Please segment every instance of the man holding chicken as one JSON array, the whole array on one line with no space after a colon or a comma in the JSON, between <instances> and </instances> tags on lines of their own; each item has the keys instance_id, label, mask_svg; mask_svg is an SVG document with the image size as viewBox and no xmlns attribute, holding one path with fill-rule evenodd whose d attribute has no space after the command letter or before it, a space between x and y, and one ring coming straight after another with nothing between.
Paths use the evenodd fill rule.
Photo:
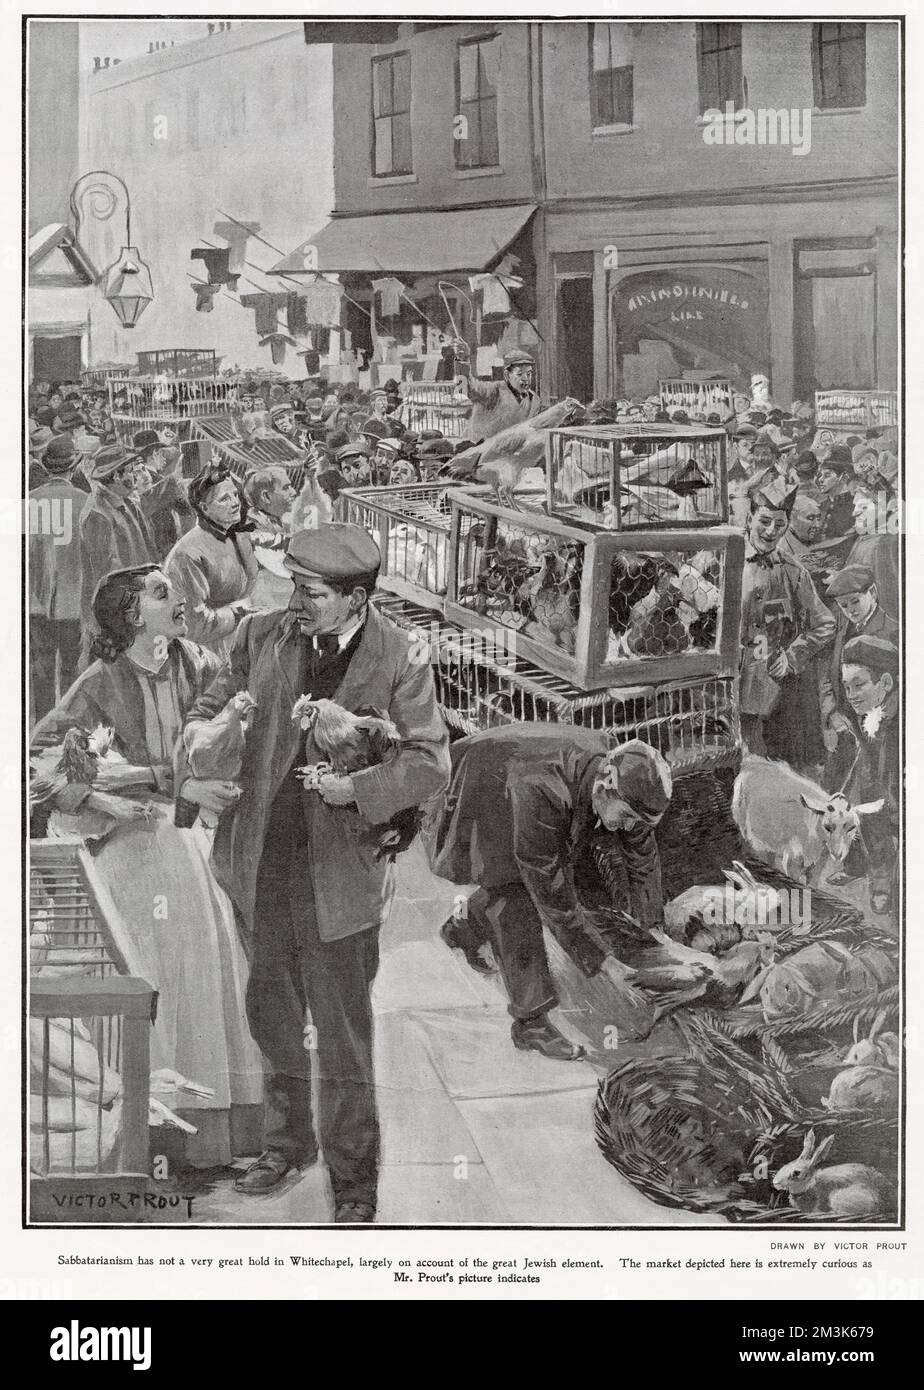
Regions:
<instances>
[{"instance_id":1,"label":"man holding chicken","mask_svg":"<svg viewBox=\"0 0 924 1390\"><path fill-rule=\"evenodd\" d=\"M265 1059L265 1151L237 1182L237 1190L254 1195L273 1190L290 1170L314 1162L320 1141L331 1179L337 1223L374 1221L378 1162L378 1127L374 1091L370 991L378 966L378 934L392 898L392 875L370 831L442 791L449 776L448 736L438 708L430 663L421 661L403 633L369 604L382 557L370 534L355 525L329 524L293 535L284 562L294 584L288 610L247 615L241 623L224 670L189 713L186 747L201 724L219 715L237 692L248 690L256 706L238 776L216 834L212 863L217 877L234 902L252 961L247 994L248 1021ZM401 742L394 757L349 775L321 775L315 791L304 785L296 769L327 760L299 719L305 701L333 701L348 712L372 706L395 725ZM311 1104L311 1055L315 1056L320 1098L316 1137ZM189 768L179 769L180 816Z\"/></svg>"}]
</instances>

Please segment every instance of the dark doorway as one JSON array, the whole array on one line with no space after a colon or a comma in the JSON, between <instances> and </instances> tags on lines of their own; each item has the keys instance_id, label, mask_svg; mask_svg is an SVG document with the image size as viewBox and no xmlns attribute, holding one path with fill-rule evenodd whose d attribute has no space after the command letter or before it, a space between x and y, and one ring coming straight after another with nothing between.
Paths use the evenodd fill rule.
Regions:
<instances>
[{"instance_id":1,"label":"dark doorway","mask_svg":"<svg viewBox=\"0 0 924 1390\"><path fill-rule=\"evenodd\" d=\"M557 362L557 388L559 397L570 396L586 403L593 398L594 366L594 322L592 277L582 275L559 279L558 287Z\"/></svg>"},{"instance_id":2,"label":"dark doorway","mask_svg":"<svg viewBox=\"0 0 924 1390\"><path fill-rule=\"evenodd\" d=\"M81 352L81 337L77 335L56 337L34 337L33 342L33 380L61 382L79 382L82 367Z\"/></svg>"}]
</instances>

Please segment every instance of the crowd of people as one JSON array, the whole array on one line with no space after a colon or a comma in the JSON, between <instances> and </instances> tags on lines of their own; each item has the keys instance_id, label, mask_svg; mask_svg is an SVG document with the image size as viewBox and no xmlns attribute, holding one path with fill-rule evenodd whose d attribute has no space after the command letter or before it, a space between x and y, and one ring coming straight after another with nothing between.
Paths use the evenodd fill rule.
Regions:
<instances>
[{"instance_id":1,"label":"crowd of people","mask_svg":"<svg viewBox=\"0 0 924 1390\"><path fill-rule=\"evenodd\" d=\"M457 883L477 881L473 827L487 804L471 788L523 756L515 725L502 743L450 748L429 668L410 663L406 645L369 602L382 559L372 538L342 521L344 487L395 485L445 476L460 450L540 413L529 357L512 353L499 382L462 382L476 411L463 441L411 428L398 382L369 393L319 382L238 382L230 405L241 444L282 435L301 457L298 488L282 462L234 470L220 450L191 471L173 423L150 421L126 440L101 389L36 381L29 395L29 487L37 520L54 506L71 518L69 542L37 523L30 533L30 669L34 795L44 833L77 833L96 845L96 864L124 927L123 951L133 972L150 979L161 994L153 1060L210 1088L214 1105L200 1105L189 1160L210 1167L247 1150L236 1128L266 1104L265 1151L240 1182L242 1192L266 1192L316 1152L309 1095L304 1008L321 1025L319 1127L340 1220L373 1220L377 1161L369 993L377 962L376 932L390 901L389 870L357 831L360 821L377 827L442 791L453 776L452 822L434 863ZM839 876L841 882L868 879L870 908L888 916L897 903L899 649L898 441L893 428L835 436L816 424L810 404L777 407L761 385L705 422L727 432L729 511L745 534L739 700L746 751L783 760L855 802L876 805ZM543 925L578 953L587 975L604 968L617 987L623 972L595 935L571 930L575 892L544 870L570 839L578 813L622 835L641 914L657 918L659 883L653 832L670 799L670 772L644 743L613 761L599 737L545 732L529 753L558 789L561 816L526 853L516 825L497 840L494 879L481 878L470 925L448 924L443 937L480 969L490 940L512 1005L515 1044L561 1059L578 1055L546 1018L555 998L542 943ZM401 755L390 765L320 779L320 796L306 804L289 772L306 758L292 706L303 695L386 711L401 732ZM189 732L218 720L248 726L244 767L198 775ZM582 411L587 423L689 424L689 414L652 399L590 402ZM81 769L58 756L73 729L113 731ZM304 814L315 867L305 878L296 828ZM569 791L560 796L562 753L554 738L568 739ZM525 806L536 793L535 770L521 788ZM151 914L169 884L169 915Z\"/></svg>"}]
</instances>

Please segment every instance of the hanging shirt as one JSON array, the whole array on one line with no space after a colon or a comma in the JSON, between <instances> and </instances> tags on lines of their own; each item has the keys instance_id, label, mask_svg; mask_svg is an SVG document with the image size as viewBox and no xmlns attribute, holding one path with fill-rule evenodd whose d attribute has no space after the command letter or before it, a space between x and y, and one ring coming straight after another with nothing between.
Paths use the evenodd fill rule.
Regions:
<instances>
[{"instance_id":1,"label":"hanging shirt","mask_svg":"<svg viewBox=\"0 0 924 1390\"><path fill-rule=\"evenodd\" d=\"M400 312L400 299L405 287L401 281L394 277L387 277L372 282L372 289L380 295L382 317L396 317Z\"/></svg>"}]
</instances>

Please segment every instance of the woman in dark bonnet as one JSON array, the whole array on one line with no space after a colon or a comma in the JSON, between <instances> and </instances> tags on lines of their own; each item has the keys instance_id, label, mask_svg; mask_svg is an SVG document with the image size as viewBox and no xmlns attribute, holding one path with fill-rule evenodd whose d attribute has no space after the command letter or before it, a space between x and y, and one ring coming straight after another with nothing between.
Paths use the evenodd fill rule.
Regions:
<instances>
[{"instance_id":1,"label":"woman in dark bonnet","mask_svg":"<svg viewBox=\"0 0 924 1390\"><path fill-rule=\"evenodd\" d=\"M258 578L259 566L252 547L247 520L247 507L239 484L219 457L214 457L189 484L188 498L197 516L197 524L176 542L163 566L178 594L186 601L189 637L201 644L225 656L240 619L250 606L247 601Z\"/></svg>"},{"instance_id":2,"label":"woman in dark bonnet","mask_svg":"<svg viewBox=\"0 0 924 1390\"><path fill-rule=\"evenodd\" d=\"M198 1132L187 1137L187 1160L198 1166L225 1164L248 1143L241 1126L256 1120L261 1093L261 1060L249 1034L244 1011L245 963L230 903L214 880L209 864L211 837L201 825L179 830L173 818L173 758L186 714L221 669L221 658L187 640L185 604L158 565L143 565L105 575L94 594L92 612L99 629L93 640L91 664L35 729L30 755L34 798L44 801L49 838L79 834L95 846L92 871L109 904L109 926L130 974L146 979L159 993L157 1022L151 1031L152 1069L167 1068L214 1091L213 1098L198 1099L190 1117ZM184 798L218 814L234 801L234 790L226 783L201 780L184 783ZM183 1110L183 1094L162 1096L174 1109Z\"/></svg>"}]
</instances>

